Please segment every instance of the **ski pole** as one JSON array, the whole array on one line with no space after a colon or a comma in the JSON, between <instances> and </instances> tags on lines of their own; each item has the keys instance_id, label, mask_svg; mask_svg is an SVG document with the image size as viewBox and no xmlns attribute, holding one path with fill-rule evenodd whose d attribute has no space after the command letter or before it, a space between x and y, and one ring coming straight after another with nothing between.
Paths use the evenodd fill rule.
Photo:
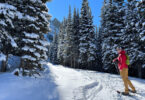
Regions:
<instances>
[{"instance_id":1,"label":"ski pole","mask_svg":"<svg viewBox=\"0 0 145 100\"><path fill-rule=\"evenodd\" d=\"M115 67L118 73L119 75L120 73L118 69L117 64L114 62Z\"/></svg>"}]
</instances>

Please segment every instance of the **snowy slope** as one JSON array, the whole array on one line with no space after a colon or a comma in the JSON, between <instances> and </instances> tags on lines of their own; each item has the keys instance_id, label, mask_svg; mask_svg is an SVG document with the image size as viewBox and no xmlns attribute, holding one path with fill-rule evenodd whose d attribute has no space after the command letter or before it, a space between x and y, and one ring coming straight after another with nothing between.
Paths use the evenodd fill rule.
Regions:
<instances>
[{"instance_id":1,"label":"snowy slope","mask_svg":"<svg viewBox=\"0 0 145 100\"><path fill-rule=\"evenodd\" d=\"M48 63L44 72L41 73L41 77L36 78L24 77L19 76L19 77L12 75L14 74L8 73L0 73L0 100L145 100L145 80L143 80L135 78L130 78L136 88L138 93L136 94L131 93L132 97L122 96L116 93L116 90L120 90L123 91L124 87L121 79L119 75L112 75L110 74L91 71L76 70L74 69L66 68L62 66L58 65L53 65L50 63Z\"/></svg>"},{"instance_id":2,"label":"snowy slope","mask_svg":"<svg viewBox=\"0 0 145 100\"><path fill-rule=\"evenodd\" d=\"M143 80L135 78L130 78L132 82L136 88L138 93L136 94L131 93L132 96L130 97L126 96L122 96L116 93L116 90L124 91L123 83L119 75L113 75L106 73L102 73L91 71L87 71L77 70L66 68L62 66L55 66L49 63L48 64L49 67L52 77L53 75L54 81L58 86L57 88L60 94L60 99L63 100L145 100L145 80Z\"/></svg>"},{"instance_id":3,"label":"snowy slope","mask_svg":"<svg viewBox=\"0 0 145 100\"><path fill-rule=\"evenodd\" d=\"M37 78L22 77L18 77L13 75L10 73L0 73L0 100L59 100L59 96L56 87L56 85L52 80L48 69L46 69L44 73L40 73L43 75L41 77Z\"/></svg>"}]
</instances>

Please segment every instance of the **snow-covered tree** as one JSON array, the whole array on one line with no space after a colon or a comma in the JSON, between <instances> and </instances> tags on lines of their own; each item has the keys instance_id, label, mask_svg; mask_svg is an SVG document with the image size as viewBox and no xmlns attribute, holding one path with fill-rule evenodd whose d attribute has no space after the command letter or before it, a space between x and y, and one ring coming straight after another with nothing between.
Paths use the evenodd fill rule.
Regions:
<instances>
[{"instance_id":1,"label":"snow-covered tree","mask_svg":"<svg viewBox=\"0 0 145 100\"><path fill-rule=\"evenodd\" d=\"M64 64L68 66L71 66L72 68L72 62L73 56L72 52L73 54L72 50L73 52L72 48L73 50L74 40L73 42L74 38L73 27L72 21L71 8L70 6L69 8L69 12L67 24L66 31L66 35L64 39L65 43L64 52Z\"/></svg>"},{"instance_id":2,"label":"snow-covered tree","mask_svg":"<svg viewBox=\"0 0 145 100\"><path fill-rule=\"evenodd\" d=\"M58 40L58 50L57 54L58 62L63 65L64 63L64 51L66 42L65 41L66 34L67 20L64 18L63 22L61 23L60 30L58 36L59 37Z\"/></svg>"},{"instance_id":3,"label":"snow-covered tree","mask_svg":"<svg viewBox=\"0 0 145 100\"><path fill-rule=\"evenodd\" d=\"M95 69L96 59L96 47L95 32L92 19L91 10L88 4L88 1L87 0L83 0L81 11L80 29L80 37L79 41L80 39L79 50L80 54L79 55L79 59L80 67L86 69Z\"/></svg>"},{"instance_id":4,"label":"snow-covered tree","mask_svg":"<svg viewBox=\"0 0 145 100\"><path fill-rule=\"evenodd\" d=\"M138 32L139 36L138 51L139 52L137 56L139 57L138 62L137 60L136 64L138 68L138 76L141 77L145 76L144 72L145 74L145 0L140 0L142 1L138 1L138 3L136 5L137 10L138 14L137 12L139 18L138 22L136 24L136 28Z\"/></svg>"},{"instance_id":5,"label":"snow-covered tree","mask_svg":"<svg viewBox=\"0 0 145 100\"><path fill-rule=\"evenodd\" d=\"M18 12L16 8L17 7L15 7L12 5L7 3L7 1L0 1L0 51L4 56L5 54L6 59L5 60L3 59L2 63L2 67L1 71L6 71L7 63L8 59L8 55L11 54L15 54L15 50L16 50L18 46L17 45L14 38L15 38L14 31L15 27L14 26L14 20L15 16L19 16L17 14Z\"/></svg>"},{"instance_id":6,"label":"snow-covered tree","mask_svg":"<svg viewBox=\"0 0 145 100\"><path fill-rule=\"evenodd\" d=\"M21 33L20 36L19 43L20 41L21 50L20 50L22 54L21 55L22 60L21 65L21 66L23 69L23 74L25 74L25 69L29 70L29 75L33 74L33 71L34 73L36 69L41 69L41 68L44 63L44 62L47 58L46 52L49 50L46 47L48 44L46 40L44 38L44 33L48 33L49 29L49 23L50 15L48 15L48 10L45 3L47 3L43 0L44 1L38 0L34 1L30 0L32 1L24 1L18 2L22 4L19 7L17 4L17 10L19 10L19 17L22 17L22 20L17 24L21 24L18 26L21 26L18 31ZM28 5L25 5L26 4ZM25 10L22 10L23 9Z\"/></svg>"},{"instance_id":7,"label":"snow-covered tree","mask_svg":"<svg viewBox=\"0 0 145 100\"><path fill-rule=\"evenodd\" d=\"M83 0L81 11L81 15L80 26L80 37L79 41L80 39L79 50L80 54L79 55L79 59L80 67L83 68L85 67L86 69L88 65L87 61L88 59L87 51L88 52L89 45L88 40L89 28L87 27L89 19L88 18L88 13L87 4L85 4L89 2L87 0Z\"/></svg>"},{"instance_id":8,"label":"snow-covered tree","mask_svg":"<svg viewBox=\"0 0 145 100\"><path fill-rule=\"evenodd\" d=\"M35 67L35 71L39 67L40 69L43 62L47 57L46 53L47 49L46 47L48 44L46 40L44 38L44 33L48 33L49 29L49 24L48 20L50 19L50 15L48 15L48 10L45 4L47 0L34 0L36 1L30 0L1 0L0 3L0 18L1 36L4 37L1 41L2 41L0 44L4 46L3 47L4 54L8 55L10 53L14 55L21 56L22 59L21 66L19 66L23 68L23 70L28 69L32 71ZM33 73L28 73L31 74Z\"/></svg>"},{"instance_id":9,"label":"snow-covered tree","mask_svg":"<svg viewBox=\"0 0 145 100\"><path fill-rule=\"evenodd\" d=\"M95 35L96 39L96 47L97 61L97 71L103 71L102 66L102 52L101 54L102 47L101 46L102 42L102 38L100 28L98 29L96 26L96 37Z\"/></svg>"},{"instance_id":10,"label":"snow-covered tree","mask_svg":"<svg viewBox=\"0 0 145 100\"><path fill-rule=\"evenodd\" d=\"M137 11L136 4L137 6L137 2L136 0L130 1L132 0L128 0L127 4L126 2L125 13L124 22L126 26L125 27L123 31L123 33L121 37L122 37L122 41L121 43L124 47L127 53L130 57L130 62L133 69L134 70L130 69L131 76L132 75L136 73L136 72L133 71L137 69L138 69L140 65L139 64L139 63L137 65L137 62L140 62L139 59L140 59L139 46L140 48L139 39L138 29L136 27L137 24L135 23L138 22L139 18Z\"/></svg>"},{"instance_id":11,"label":"snow-covered tree","mask_svg":"<svg viewBox=\"0 0 145 100\"><path fill-rule=\"evenodd\" d=\"M58 46L58 36L56 32L55 33L53 39L53 41L50 46L50 53L49 51L50 62L54 63L55 64L59 63L58 62L57 58Z\"/></svg>"},{"instance_id":12,"label":"snow-covered tree","mask_svg":"<svg viewBox=\"0 0 145 100\"><path fill-rule=\"evenodd\" d=\"M88 64L89 68L90 69L96 70L95 69L97 68L95 67L99 65L99 64L97 60L97 53L96 40L95 35L96 37L95 32L95 31L93 23L93 19L91 10L88 5L88 14L89 20L88 25L89 31L88 40L89 44L88 55L88 60L87 61L89 65Z\"/></svg>"},{"instance_id":13,"label":"snow-covered tree","mask_svg":"<svg viewBox=\"0 0 145 100\"><path fill-rule=\"evenodd\" d=\"M78 64L79 52L79 36L80 36L79 32L80 28L79 25L80 21L79 10L76 11L76 8L74 8L73 21L73 40L74 44L73 42L73 46L72 50L73 48L72 53L73 59L72 57L73 62L72 63L72 67L77 68L78 68Z\"/></svg>"},{"instance_id":14,"label":"snow-covered tree","mask_svg":"<svg viewBox=\"0 0 145 100\"><path fill-rule=\"evenodd\" d=\"M105 70L110 72L114 72L114 70L112 70L114 65L112 63L113 58L116 56L114 50L115 52L116 47L119 46L120 46L121 42L121 37L123 33L122 30L123 30L125 25L124 24L124 19L123 19L125 15L124 12L124 0L109 0L109 2L104 1L104 8L102 10L102 16L103 18L101 22L103 26L101 26L101 29L102 33L100 34L104 35L102 37L102 52L104 68Z\"/></svg>"}]
</instances>

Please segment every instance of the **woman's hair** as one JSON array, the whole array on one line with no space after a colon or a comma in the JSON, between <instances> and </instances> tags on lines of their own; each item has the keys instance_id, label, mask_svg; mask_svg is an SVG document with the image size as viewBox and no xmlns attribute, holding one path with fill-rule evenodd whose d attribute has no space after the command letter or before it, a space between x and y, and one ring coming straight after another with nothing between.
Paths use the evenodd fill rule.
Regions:
<instances>
[{"instance_id":1,"label":"woman's hair","mask_svg":"<svg viewBox=\"0 0 145 100\"><path fill-rule=\"evenodd\" d=\"M120 46L119 45L116 49L124 50L124 47Z\"/></svg>"}]
</instances>

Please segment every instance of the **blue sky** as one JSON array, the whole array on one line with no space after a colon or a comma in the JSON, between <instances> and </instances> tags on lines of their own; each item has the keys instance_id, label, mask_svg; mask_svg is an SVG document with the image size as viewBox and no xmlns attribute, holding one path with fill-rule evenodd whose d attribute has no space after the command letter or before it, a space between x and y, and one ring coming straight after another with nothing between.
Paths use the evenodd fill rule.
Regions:
<instances>
[{"instance_id":1,"label":"blue sky","mask_svg":"<svg viewBox=\"0 0 145 100\"><path fill-rule=\"evenodd\" d=\"M47 3L47 5L49 9L49 14L53 15L52 16L52 19L56 18L61 21L63 20L63 18L68 16L69 5L71 5L72 11L74 7L78 8L80 9L82 4L82 0L52 0L52 1ZM89 2L89 6L91 7L92 11L92 15L94 16L93 21L94 19L94 25L95 25L99 26L100 22L100 17L99 17L101 14L101 8L103 4L103 0L88 0Z\"/></svg>"}]
</instances>

